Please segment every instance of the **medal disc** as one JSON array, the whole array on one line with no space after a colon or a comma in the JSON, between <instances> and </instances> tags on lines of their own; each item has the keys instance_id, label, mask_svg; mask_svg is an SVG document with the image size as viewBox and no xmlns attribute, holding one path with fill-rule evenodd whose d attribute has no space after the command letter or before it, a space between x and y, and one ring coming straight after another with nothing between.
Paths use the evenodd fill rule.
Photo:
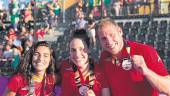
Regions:
<instances>
[{"instance_id":1,"label":"medal disc","mask_svg":"<svg viewBox=\"0 0 170 96\"><path fill-rule=\"evenodd\" d=\"M81 86L79 89L79 93L83 96L84 96L89 89L87 86Z\"/></svg>"},{"instance_id":2,"label":"medal disc","mask_svg":"<svg viewBox=\"0 0 170 96\"><path fill-rule=\"evenodd\" d=\"M124 59L122 62L122 67L124 70L128 70L132 69L132 60L130 59Z\"/></svg>"}]
</instances>

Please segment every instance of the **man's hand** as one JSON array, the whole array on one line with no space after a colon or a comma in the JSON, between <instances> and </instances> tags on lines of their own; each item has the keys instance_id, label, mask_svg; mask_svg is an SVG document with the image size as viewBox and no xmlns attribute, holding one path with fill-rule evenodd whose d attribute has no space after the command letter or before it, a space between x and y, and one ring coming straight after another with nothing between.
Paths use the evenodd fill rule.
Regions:
<instances>
[{"instance_id":1,"label":"man's hand","mask_svg":"<svg viewBox=\"0 0 170 96\"><path fill-rule=\"evenodd\" d=\"M137 55L133 55L132 58L134 68L138 71L144 75L147 73L148 68L143 57L144 56Z\"/></svg>"}]
</instances>

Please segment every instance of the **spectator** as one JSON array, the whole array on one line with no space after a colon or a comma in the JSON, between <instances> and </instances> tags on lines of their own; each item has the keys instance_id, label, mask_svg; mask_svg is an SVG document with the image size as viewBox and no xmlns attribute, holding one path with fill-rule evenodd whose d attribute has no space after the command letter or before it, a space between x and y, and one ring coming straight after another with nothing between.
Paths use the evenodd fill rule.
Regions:
<instances>
[{"instance_id":1,"label":"spectator","mask_svg":"<svg viewBox=\"0 0 170 96\"><path fill-rule=\"evenodd\" d=\"M53 9L55 16L55 21L58 21L58 20L60 13L61 9L59 3L57 2L53 2L53 5L54 9ZM56 23L57 23L58 22L56 22Z\"/></svg>"},{"instance_id":2,"label":"spectator","mask_svg":"<svg viewBox=\"0 0 170 96\"><path fill-rule=\"evenodd\" d=\"M23 49L22 47L20 38L17 36L13 38L12 42L12 46L18 49L20 53L24 50Z\"/></svg>"},{"instance_id":3,"label":"spectator","mask_svg":"<svg viewBox=\"0 0 170 96\"><path fill-rule=\"evenodd\" d=\"M7 44L5 45L4 46L3 55L3 59L7 59L3 61L5 61L4 65L5 64L4 66L7 67L11 67L11 64L13 60L13 48L12 50L11 45Z\"/></svg>"},{"instance_id":4,"label":"spectator","mask_svg":"<svg viewBox=\"0 0 170 96\"><path fill-rule=\"evenodd\" d=\"M37 30L36 35L37 40L39 41L43 41L44 39L45 32L45 28L43 27L41 27L41 28Z\"/></svg>"},{"instance_id":5,"label":"spectator","mask_svg":"<svg viewBox=\"0 0 170 96\"><path fill-rule=\"evenodd\" d=\"M115 16L120 16L121 9L122 5L121 7L122 4L120 0L114 0L113 3L113 7L115 14Z\"/></svg>"},{"instance_id":6,"label":"spectator","mask_svg":"<svg viewBox=\"0 0 170 96\"><path fill-rule=\"evenodd\" d=\"M92 14L90 14L89 17L87 27L86 31L87 29L87 34L90 40L90 44L92 45L93 48L96 44L96 36L95 25L95 21Z\"/></svg>"},{"instance_id":7,"label":"spectator","mask_svg":"<svg viewBox=\"0 0 170 96\"><path fill-rule=\"evenodd\" d=\"M23 50L21 54L24 55L27 53L27 50L28 52L31 47L32 47L33 41L32 42L29 38L25 38L24 40L23 38L22 45Z\"/></svg>"},{"instance_id":8,"label":"spectator","mask_svg":"<svg viewBox=\"0 0 170 96\"><path fill-rule=\"evenodd\" d=\"M87 22L84 18L84 16L85 16L83 12L80 12L78 19L76 21L75 29L85 29Z\"/></svg>"},{"instance_id":9,"label":"spectator","mask_svg":"<svg viewBox=\"0 0 170 96\"><path fill-rule=\"evenodd\" d=\"M14 48L13 49L13 60L11 64L11 68L15 71L16 71L18 66L20 62L20 57L21 55L18 49Z\"/></svg>"},{"instance_id":10,"label":"spectator","mask_svg":"<svg viewBox=\"0 0 170 96\"><path fill-rule=\"evenodd\" d=\"M9 33L8 31L7 36L5 36L5 39L8 40L12 40L16 37L16 33L13 27L10 27L9 29Z\"/></svg>"},{"instance_id":11,"label":"spectator","mask_svg":"<svg viewBox=\"0 0 170 96\"><path fill-rule=\"evenodd\" d=\"M94 6L93 9L92 9L90 14L93 14L94 18L96 19L96 18L101 16L101 14L99 8L96 6Z\"/></svg>"},{"instance_id":12,"label":"spectator","mask_svg":"<svg viewBox=\"0 0 170 96\"><path fill-rule=\"evenodd\" d=\"M3 47L5 47L3 53L3 57L7 59L14 57L13 56L13 51L11 47L12 46L7 44Z\"/></svg>"},{"instance_id":13,"label":"spectator","mask_svg":"<svg viewBox=\"0 0 170 96\"><path fill-rule=\"evenodd\" d=\"M154 0L154 11L153 11L155 15L159 15L159 0Z\"/></svg>"}]
</instances>

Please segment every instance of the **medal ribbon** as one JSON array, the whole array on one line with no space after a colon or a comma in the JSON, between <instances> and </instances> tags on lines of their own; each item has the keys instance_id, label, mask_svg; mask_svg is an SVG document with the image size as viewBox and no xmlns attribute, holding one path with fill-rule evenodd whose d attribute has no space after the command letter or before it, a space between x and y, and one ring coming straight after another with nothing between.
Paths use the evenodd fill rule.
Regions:
<instances>
[{"instance_id":1,"label":"medal ribbon","mask_svg":"<svg viewBox=\"0 0 170 96\"><path fill-rule=\"evenodd\" d=\"M127 41L123 41L125 42L125 46L127 53L128 54L130 59L131 59L130 50L130 46Z\"/></svg>"},{"instance_id":2,"label":"medal ribbon","mask_svg":"<svg viewBox=\"0 0 170 96\"><path fill-rule=\"evenodd\" d=\"M35 93L35 85L34 80L31 79L31 80L29 84L29 91L28 96L36 96ZM42 80L43 84L41 85L43 85L43 96L45 96L44 90L46 89L46 73L43 78L43 82ZM40 90L41 92L42 90L42 89Z\"/></svg>"},{"instance_id":3,"label":"medal ribbon","mask_svg":"<svg viewBox=\"0 0 170 96\"><path fill-rule=\"evenodd\" d=\"M82 73L78 67L78 72L80 76L80 79L81 85L85 85L85 81L83 77ZM87 84L89 81L88 79L88 81Z\"/></svg>"},{"instance_id":4,"label":"medal ribbon","mask_svg":"<svg viewBox=\"0 0 170 96\"><path fill-rule=\"evenodd\" d=\"M75 78L74 78L76 85L78 88L84 85L90 88L91 90L94 84L94 81L95 77L92 70L90 70L90 74L91 75L87 76L86 80L84 80L82 73L78 68L77 71L75 73Z\"/></svg>"},{"instance_id":5,"label":"medal ribbon","mask_svg":"<svg viewBox=\"0 0 170 96\"><path fill-rule=\"evenodd\" d=\"M124 48L125 48L128 55L128 58L131 59L130 50L131 49L130 46L126 40L124 40L124 44L125 44ZM113 63L116 64L122 63L118 60L120 59L115 58ZM124 52L123 50L123 52L122 55ZM113 59L113 56L112 57Z\"/></svg>"},{"instance_id":6,"label":"medal ribbon","mask_svg":"<svg viewBox=\"0 0 170 96\"><path fill-rule=\"evenodd\" d=\"M125 46L128 57L129 58L123 58L122 62L122 66L124 70L130 70L131 69L133 65L131 64L133 63L130 52L130 46L127 41L123 41L125 42Z\"/></svg>"},{"instance_id":7,"label":"medal ribbon","mask_svg":"<svg viewBox=\"0 0 170 96\"><path fill-rule=\"evenodd\" d=\"M130 61L132 63L133 62L132 59L130 52L130 48L131 50L129 43L128 45L128 41L124 40L124 45L123 50L121 54L121 55L126 54L123 52L127 52L127 56L129 56L127 58L123 57L119 60L119 59L111 55L108 55L108 58L106 58L107 61L110 60L112 61L112 63L118 66L120 66L120 64L122 64L123 63L124 64L122 66L124 66L126 69L126 67L131 68L129 64ZM123 60L129 60L128 64L126 64L124 63L123 62L125 61ZM131 66L132 66L132 65L131 64Z\"/></svg>"}]
</instances>

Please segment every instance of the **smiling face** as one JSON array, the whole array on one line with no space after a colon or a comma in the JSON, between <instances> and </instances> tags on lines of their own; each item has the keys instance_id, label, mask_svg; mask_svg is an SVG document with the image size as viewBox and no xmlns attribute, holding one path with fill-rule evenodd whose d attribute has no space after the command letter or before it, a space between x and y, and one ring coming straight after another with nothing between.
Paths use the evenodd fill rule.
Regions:
<instances>
[{"instance_id":1,"label":"smiling face","mask_svg":"<svg viewBox=\"0 0 170 96\"><path fill-rule=\"evenodd\" d=\"M40 71L45 71L48 67L50 63L51 57L51 53L49 48L45 46L41 46L37 47L37 48L34 53L33 55L33 59L32 64L33 62L33 68L34 66L35 70L39 72Z\"/></svg>"},{"instance_id":2,"label":"smiling face","mask_svg":"<svg viewBox=\"0 0 170 96\"><path fill-rule=\"evenodd\" d=\"M75 38L70 42L70 58L73 63L78 67L83 68L81 67L85 66L86 62L87 64L88 58L88 49L86 43L85 45L85 41L84 43L81 39Z\"/></svg>"},{"instance_id":3,"label":"smiling face","mask_svg":"<svg viewBox=\"0 0 170 96\"><path fill-rule=\"evenodd\" d=\"M123 47L123 33L120 27L112 24L111 22L108 23L107 21L104 26L103 24L100 28L99 27L98 34L101 45L103 48L104 49L114 55L119 55Z\"/></svg>"}]
</instances>

